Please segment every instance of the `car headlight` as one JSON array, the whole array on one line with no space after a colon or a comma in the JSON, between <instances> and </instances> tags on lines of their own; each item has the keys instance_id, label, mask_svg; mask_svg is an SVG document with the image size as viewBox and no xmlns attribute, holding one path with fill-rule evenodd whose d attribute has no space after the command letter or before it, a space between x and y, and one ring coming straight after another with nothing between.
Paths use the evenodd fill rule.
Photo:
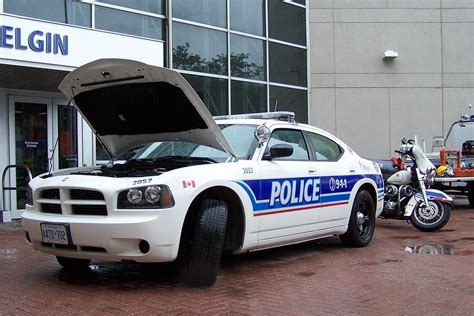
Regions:
<instances>
[{"instance_id":1,"label":"car headlight","mask_svg":"<svg viewBox=\"0 0 474 316\"><path fill-rule=\"evenodd\" d=\"M168 186L164 185L153 185L144 187L134 188L120 192L118 196L117 207L120 209L150 209L169 208L174 206L174 200L170 190Z\"/></svg>"},{"instance_id":2,"label":"car headlight","mask_svg":"<svg viewBox=\"0 0 474 316\"><path fill-rule=\"evenodd\" d=\"M143 194L141 190L139 189L129 189L127 193L127 201L131 203L132 204L139 204L142 200Z\"/></svg>"},{"instance_id":3,"label":"car headlight","mask_svg":"<svg viewBox=\"0 0 474 316\"><path fill-rule=\"evenodd\" d=\"M161 187L159 186L150 186L145 189L145 197L146 201L152 204L155 204L159 202L161 198Z\"/></svg>"}]
</instances>

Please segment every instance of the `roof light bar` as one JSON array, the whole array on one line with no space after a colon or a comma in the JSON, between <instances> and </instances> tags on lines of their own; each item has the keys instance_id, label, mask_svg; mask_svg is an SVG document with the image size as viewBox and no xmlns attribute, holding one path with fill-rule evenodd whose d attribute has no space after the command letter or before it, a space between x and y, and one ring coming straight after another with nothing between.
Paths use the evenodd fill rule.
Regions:
<instances>
[{"instance_id":1,"label":"roof light bar","mask_svg":"<svg viewBox=\"0 0 474 316\"><path fill-rule=\"evenodd\" d=\"M284 111L279 111L275 112L264 112L260 113L240 114L233 115L213 116L214 120L219 120L240 119L269 119L287 121L291 122L295 120L295 114L294 112Z\"/></svg>"}]
</instances>

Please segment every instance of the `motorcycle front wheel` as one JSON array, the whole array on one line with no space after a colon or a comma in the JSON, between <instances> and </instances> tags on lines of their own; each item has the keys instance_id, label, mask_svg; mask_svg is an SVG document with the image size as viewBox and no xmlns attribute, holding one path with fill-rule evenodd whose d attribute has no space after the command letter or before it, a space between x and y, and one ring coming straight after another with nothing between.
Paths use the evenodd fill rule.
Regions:
<instances>
[{"instance_id":1,"label":"motorcycle front wheel","mask_svg":"<svg viewBox=\"0 0 474 316\"><path fill-rule=\"evenodd\" d=\"M422 208L423 202L418 203L411 216L410 221L413 225L413 226L421 231L428 232L434 232L439 230L445 226L449 220L450 216L451 207L449 204L443 203L438 202L430 199L428 208Z\"/></svg>"}]
</instances>

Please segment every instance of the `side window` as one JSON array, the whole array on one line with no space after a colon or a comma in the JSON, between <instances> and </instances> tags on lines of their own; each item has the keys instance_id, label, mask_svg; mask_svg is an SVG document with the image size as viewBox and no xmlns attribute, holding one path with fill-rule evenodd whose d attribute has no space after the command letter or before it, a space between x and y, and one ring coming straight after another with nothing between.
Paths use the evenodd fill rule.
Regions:
<instances>
[{"instance_id":1,"label":"side window","mask_svg":"<svg viewBox=\"0 0 474 316\"><path fill-rule=\"evenodd\" d=\"M287 157L277 158L274 160L309 160L308 150L302 133L301 131L285 129L278 130L274 130L272 134L267 146L267 151L269 151L269 148L277 144L283 144L290 145L293 149L293 154Z\"/></svg>"},{"instance_id":2,"label":"side window","mask_svg":"<svg viewBox=\"0 0 474 316\"><path fill-rule=\"evenodd\" d=\"M341 156L343 152L342 148L336 143L328 138L318 134L312 133L307 133L307 135L311 144L315 159L319 161L337 161Z\"/></svg>"}]
</instances>

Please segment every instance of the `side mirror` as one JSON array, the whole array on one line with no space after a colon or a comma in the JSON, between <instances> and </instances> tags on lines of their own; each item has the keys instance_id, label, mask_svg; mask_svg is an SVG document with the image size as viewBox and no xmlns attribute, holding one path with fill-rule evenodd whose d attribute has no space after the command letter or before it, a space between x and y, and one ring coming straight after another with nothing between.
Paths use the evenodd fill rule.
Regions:
<instances>
[{"instance_id":1,"label":"side mirror","mask_svg":"<svg viewBox=\"0 0 474 316\"><path fill-rule=\"evenodd\" d=\"M271 160L275 158L290 157L293 153L293 147L289 145L285 144L278 144L271 147L270 146L270 151L264 154L263 159L266 160Z\"/></svg>"}]
</instances>

